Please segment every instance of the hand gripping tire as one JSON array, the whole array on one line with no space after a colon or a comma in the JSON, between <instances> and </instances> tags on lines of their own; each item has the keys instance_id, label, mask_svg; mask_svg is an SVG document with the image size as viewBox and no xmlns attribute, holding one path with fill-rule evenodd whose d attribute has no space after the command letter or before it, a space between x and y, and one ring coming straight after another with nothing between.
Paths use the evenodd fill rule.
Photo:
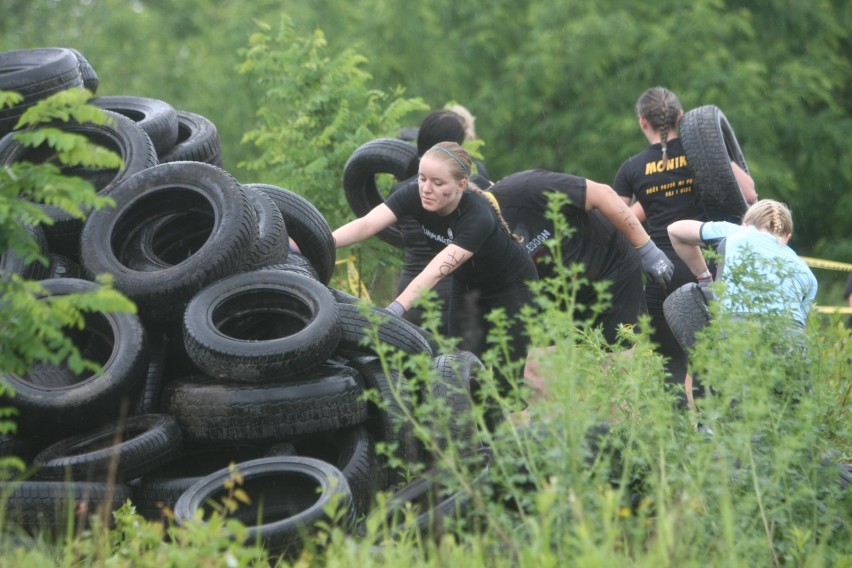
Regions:
<instances>
[{"instance_id":1,"label":"hand gripping tire","mask_svg":"<svg viewBox=\"0 0 852 568\"><path fill-rule=\"evenodd\" d=\"M329 290L319 282L295 273L271 269L262 269L228 276L210 285L193 297L186 307L183 330L186 352L199 369L209 376L237 383L280 382L316 367L327 360L337 348L341 334L338 306Z\"/></svg>"},{"instance_id":2,"label":"hand gripping tire","mask_svg":"<svg viewBox=\"0 0 852 568\"><path fill-rule=\"evenodd\" d=\"M691 110L684 114L680 123L680 135L689 167L693 174L695 187L698 192L698 196L711 220L739 222L747 208L747 204L731 167L731 162L735 162L748 173L747 164L733 130L727 119L720 109L714 105L706 105Z\"/></svg>"},{"instance_id":3,"label":"hand gripping tire","mask_svg":"<svg viewBox=\"0 0 852 568\"><path fill-rule=\"evenodd\" d=\"M135 479L156 468L177 458L182 450L182 434L174 417L162 414L146 414L131 417L123 423L109 424L95 430L60 440L35 455L34 464L38 469L35 476L44 480L63 480L67 477L74 481L108 481L113 472L119 481Z\"/></svg>"},{"instance_id":4,"label":"hand gripping tire","mask_svg":"<svg viewBox=\"0 0 852 568\"><path fill-rule=\"evenodd\" d=\"M143 319L159 323L172 323L179 320L189 300L205 286L240 270L256 239L254 216L250 202L238 183L230 174L215 166L199 162L174 162L150 168L116 186L109 195L116 200L116 207L95 211L86 222L82 234L82 265L90 276L109 272L114 278L114 286L135 302ZM137 270L132 268L129 256L137 232L144 226L176 213L193 214L197 217L206 216L209 220L209 233L197 249L172 251L158 255L171 265L158 270Z\"/></svg>"},{"instance_id":5,"label":"hand gripping tire","mask_svg":"<svg viewBox=\"0 0 852 568\"><path fill-rule=\"evenodd\" d=\"M345 163L343 177L343 187L346 198L353 212L359 217L366 215L371 209L384 202L376 180L377 174L390 174L398 181L405 180L416 174L416 166L418 162L417 148L409 143L399 139L389 138L380 138L368 142L357 148ZM385 242L398 247L404 247L402 231L395 225L378 232L377 236Z\"/></svg>"},{"instance_id":6,"label":"hand gripping tire","mask_svg":"<svg viewBox=\"0 0 852 568\"><path fill-rule=\"evenodd\" d=\"M692 350L695 342L696 334L704 328L710 321L710 314L707 307L705 298L697 283L690 282L673 291L663 302L663 308L664 316L671 330L682 349L688 353Z\"/></svg>"},{"instance_id":7,"label":"hand gripping tire","mask_svg":"<svg viewBox=\"0 0 852 568\"><path fill-rule=\"evenodd\" d=\"M248 528L246 543L259 541L270 554L297 554L302 546L304 537L308 536L319 522L331 522L326 509L333 504L344 509L342 516L345 531L354 523L352 495L345 477L337 468L321 460L295 456L264 457L235 465L243 480L242 490L250 497L251 504L239 506L234 516ZM178 500L174 508L175 517L179 524L191 522L197 510L212 513L209 503L221 501L227 494L225 486L231 475L229 469L225 468L202 478L189 488Z\"/></svg>"},{"instance_id":8,"label":"hand gripping tire","mask_svg":"<svg viewBox=\"0 0 852 568\"><path fill-rule=\"evenodd\" d=\"M67 435L82 432L118 416L123 404L140 391L145 375L148 360L146 334L141 322L136 315L128 313L93 313L86 317L85 329L75 333L72 339L84 357L101 364L101 373L76 375L64 367L38 366L25 377L6 373L2 378L16 393L8 402L19 410L18 427L23 434L43 434L55 437L57 432ZM67 278L40 281L49 295L62 295L95 291L99 285L89 281ZM57 383L42 378L39 372L58 373L68 378Z\"/></svg>"},{"instance_id":9,"label":"hand gripping tire","mask_svg":"<svg viewBox=\"0 0 852 568\"><path fill-rule=\"evenodd\" d=\"M362 399L364 387L362 377L353 369L344 365L326 364L296 380L281 384L242 385L211 382L211 378L194 376L172 381L166 385L163 395L163 411L176 417L187 442L255 441L272 442L290 441L301 436L333 431L364 423L367 418L367 402Z\"/></svg>"}]
</instances>

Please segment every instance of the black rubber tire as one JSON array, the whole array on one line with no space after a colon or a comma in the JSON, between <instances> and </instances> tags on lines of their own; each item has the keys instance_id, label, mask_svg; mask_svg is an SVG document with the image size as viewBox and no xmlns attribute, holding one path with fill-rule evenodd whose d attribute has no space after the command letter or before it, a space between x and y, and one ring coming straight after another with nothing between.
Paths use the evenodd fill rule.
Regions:
<instances>
[{"instance_id":1,"label":"black rubber tire","mask_svg":"<svg viewBox=\"0 0 852 568\"><path fill-rule=\"evenodd\" d=\"M10 247L4 252L0 251L0 276L2 273L11 274L16 274L27 280L39 280L47 278L49 271L49 266L46 266L37 260L33 260L29 262L23 257L18 254ZM41 225L27 225L25 229L30 239L35 242L37 249L37 253L45 259L48 253L47 248L47 240Z\"/></svg>"},{"instance_id":2,"label":"black rubber tire","mask_svg":"<svg viewBox=\"0 0 852 568\"><path fill-rule=\"evenodd\" d=\"M410 355L420 354L433 355L431 347L424 335L416 330L414 325L400 318L394 317L380 309L371 306L367 308L381 320L378 324L378 340L390 347ZM358 304L352 304L344 302L338 302L338 307L341 328L340 347L352 351L359 351L365 354L378 354L376 345L370 344L373 336L373 325L362 311Z\"/></svg>"},{"instance_id":3,"label":"black rubber tire","mask_svg":"<svg viewBox=\"0 0 852 568\"><path fill-rule=\"evenodd\" d=\"M289 251L285 262L268 266L266 268L295 273L310 278L319 282L319 275L311 262L303 255L294 251Z\"/></svg>"},{"instance_id":4,"label":"black rubber tire","mask_svg":"<svg viewBox=\"0 0 852 568\"><path fill-rule=\"evenodd\" d=\"M98 429L61 440L47 447L36 455L33 464L37 467L36 476L41 480L110 481L113 475L121 482L139 477L161 465L174 460L181 454L183 446L181 431L174 417L163 414L147 414L130 417L122 423L106 425Z\"/></svg>"},{"instance_id":5,"label":"black rubber tire","mask_svg":"<svg viewBox=\"0 0 852 568\"><path fill-rule=\"evenodd\" d=\"M247 197L239 184L230 174L213 165L197 162L173 162L149 168L115 187L110 194L116 201L116 207L94 212L87 221L82 232L82 265L90 276L105 273L113 274L115 287L135 302L143 318L152 322L165 323L178 321L192 296L209 284L240 270L255 241L254 214ZM135 234L148 223L181 212L205 215L212 221L209 235L200 247L190 251L180 250L158 255L172 265L160 270L135 270L128 266L128 256Z\"/></svg>"},{"instance_id":6,"label":"black rubber tire","mask_svg":"<svg viewBox=\"0 0 852 568\"><path fill-rule=\"evenodd\" d=\"M111 122L102 125L87 123L59 123L51 126L65 132L82 136L91 142L114 152L122 158L123 166L118 169L103 169L80 167L61 167L60 171L63 175L81 178L91 183L97 192L102 195L110 194L113 187L122 181L158 163L152 142L143 129L130 119L119 114L103 110ZM41 204L40 208L49 213L54 222L43 226L50 251L64 255L76 261L80 258L80 236L84 222L59 208ZM17 162L27 161L36 164L51 162L56 160L55 152L44 144L34 148L23 146L11 135L0 139L0 165L7 165Z\"/></svg>"},{"instance_id":7,"label":"black rubber tire","mask_svg":"<svg viewBox=\"0 0 852 568\"><path fill-rule=\"evenodd\" d=\"M364 386L360 374L352 368L340 365L324 364L297 382L252 386L215 383L206 377L190 377L172 381L165 386L163 396L164 412L174 415L180 424L185 439L191 443L251 440L268 442L291 441L300 436L333 431L364 423L367 418L367 402L362 399Z\"/></svg>"},{"instance_id":8,"label":"black rubber tire","mask_svg":"<svg viewBox=\"0 0 852 568\"><path fill-rule=\"evenodd\" d=\"M19 409L18 428L23 435L43 434L47 436L69 435L87 430L117 417L126 403L140 391L145 377L148 356L146 335L140 319L133 313L108 313L87 315L85 329L74 333L72 338L83 356L102 365L101 373L75 375L66 368L47 365L37 366L25 377L4 373L3 380L15 391L15 396L9 400L9 404ZM63 295L95 291L100 285L89 281L67 278L40 281L48 295ZM57 384L48 377L39 377L40 372L55 373L68 376Z\"/></svg>"},{"instance_id":9,"label":"black rubber tire","mask_svg":"<svg viewBox=\"0 0 852 568\"><path fill-rule=\"evenodd\" d=\"M10 530L10 525L19 527L29 532L45 532L52 533L54 537L63 537L70 520L75 523L75 531L80 531L87 526L88 517L105 508L107 512L103 517L111 523L112 517L111 512L120 508L131 496L131 491L126 485L109 483L86 482L31 481L15 482L2 481L0 485L0 493L6 500L4 524L5 530ZM76 513L69 516L69 511Z\"/></svg>"},{"instance_id":10,"label":"black rubber tire","mask_svg":"<svg viewBox=\"0 0 852 568\"><path fill-rule=\"evenodd\" d=\"M256 214L257 238L257 243L247 261L247 269L251 270L286 263L289 255L289 236L284 218L274 201L267 195L249 186L244 186L244 190L253 206Z\"/></svg>"},{"instance_id":11,"label":"black rubber tire","mask_svg":"<svg viewBox=\"0 0 852 568\"><path fill-rule=\"evenodd\" d=\"M376 356L363 356L348 360L346 364L358 370L361 375L366 389L375 391L378 402L371 398L368 407L368 416L365 425L377 442L385 443L393 452L394 457L401 461L401 467L397 468L390 467L385 456L379 456L380 464L380 487L385 488L397 485L404 480L405 468L418 462L418 445L410 418L412 411L412 399L404 375L391 371L389 375L384 371L381 361Z\"/></svg>"},{"instance_id":12,"label":"black rubber tire","mask_svg":"<svg viewBox=\"0 0 852 568\"><path fill-rule=\"evenodd\" d=\"M187 448L181 456L152 470L141 477L127 482L133 493L133 502L140 514L147 519L165 520L164 508L173 509L180 496L196 482L205 476L227 467L231 463L237 463L265 457L267 445L247 444L243 443L237 446L230 446L223 444L205 447Z\"/></svg>"},{"instance_id":13,"label":"black rubber tire","mask_svg":"<svg viewBox=\"0 0 852 568\"><path fill-rule=\"evenodd\" d=\"M157 156L174 147L178 138L178 123L177 112L172 105L159 99L137 96L102 96L91 99L90 104L122 115L136 122L146 133L152 141Z\"/></svg>"},{"instance_id":14,"label":"black rubber tire","mask_svg":"<svg viewBox=\"0 0 852 568\"><path fill-rule=\"evenodd\" d=\"M16 92L24 98L19 104L0 110L0 136L13 130L19 118L29 107L55 93L74 87L83 87L83 82L79 62L74 52L65 48L36 48L20 50L0 52L0 90Z\"/></svg>"},{"instance_id":15,"label":"black rubber tire","mask_svg":"<svg viewBox=\"0 0 852 568\"><path fill-rule=\"evenodd\" d=\"M331 522L325 509L333 502L344 510L341 516L344 531L348 531L354 521L352 495L345 477L336 467L312 458L280 456L263 458L237 464L237 468L243 479L242 488L252 500L252 504L239 507L234 516L248 528L246 543L259 542L269 554L296 555L301 548L303 540L317 524ZM193 519L196 511L200 509L210 514L209 503L220 501L227 494L224 486L232 473L225 468L203 478L190 487L178 500L174 508L175 517L180 525ZM263 518L261 524L256 524L259 516Z\"/></svg>"},{"instance_id":16,"label":"black rubber tire","mask_svg":"<svg viewBox=\"0 0 852 568\"><path fill-rule=\"evenodd\" d=\"M137 397L133 409L133 415L154 414L159 412L159 403L165 377L166 365L168 353L169 339L168 334L163 330L149 326L147 335L148 339L148 349L149 357L146 378L140 393Z\"/></svg>"},{"instance_id":17,"label":"black rubber tire","mask_svg":"<svg viewBox=\"0 0 852 568\"><path fill-rule=\"evenodd\" d=\"M339 345L341 331L338 305L327 288L319 282L298 274L271 269L263 269L229 276L210 285L195 295L186 307L183 323L183 333L186 353L206 375L236 383L281 382L317 367L328 359Z\"/></svg>"},{"instance_id":18,"label":"black rubber tire","mask_svg":"<svg viewBox=\"0 0 852 568\"><path fill-rule=\"evenodd\" d=\"M73 48L67 48L74 53L77 58L82 80L82 86L91 92L93 95L96 94L99 87L100 80L96 71L86 57L79 51Z\"/></svg>"},{"instance_id":19,"label":"black rubber tire","mask_svg":"<svg viewBox=\"0 0 852 568\"><path fill-rule=\"evenodd\" d=\"M223 160L220 136L214 123L209 119L199 114L177 109L178 136L174 145L159 155L159 162L164 163L184 161L194 161L207 163L223 168Z\"/></svg>"},{"instance_id":20,"label":"black rubber tire","mask_svg":"<svg viewBox=\"0 0 852 568\"><path fill-rule=\"evenodd\" d=\"M62 174L79 177L89 181L100 194L108 194L111 188L125 179L158 163L152 141L142 128L132 120L120 114L107 110L101 110L109 120L106 124L63 122L49 125L64 132L80 135L86 138L92 143L112 151L121 157L124 165L118 169L101 169L72 166L59 168ZM43 144L37 147L28 147L21 144L12 136L7 136L0 140L0 164L5 165L25 161L36 164L56 161L54 150Z\"/></svg>"},{"instance_id":21,"label":"black rubber tire","mask_svg":"<svg viewBox=\"0 0 852 568\"><path fill-rule=\"evenodd\" d=\"M688 111L681 119L679 131L689 167L694 177L694 183L700 200L711 220L739 222L747 208L747 204L738 184L731 166L732 161L748 172L747 164L734 132L723 112L716 105L705 105Z\"/></svg>"},{"instance_id":22,"label":"black rubber tire","mask_svg":"<svg viewBox=\"0 0 852 568\"><path fill-rule=\"evenodd\" d=\"M709 324L711 319L704 295L696 282L690 282L674 290L663 302L663 308L664 316L671 330L682 349L688 353L692 350L695 343L696 334Z\"/></svg>"},{"instance_id":23,"label":"black rubber tire","mask_svg":"<svg viewBox=\"0 0 852 568\"><path fill-rule=\"evenodd\" d=\"M419 126L415 126L413 127L404 127L399 130L397 137L401 140L408 142L416 142L419 132Z\"/></svg>"},{"instance_id":24,"label":"black rubber tire","mask_svg":"<svg viewBox=\"0 0 852 568\"><path fill-rule=\"evenodd\" d=\"M83 271L79 263L61 254L55 253L49 253L48 258L49 262L48 273L44 279L61 278L76 278L81 279L83 276Z\"/></svg>"},{"instance_id":25,"label":"black rubber tire","mask_svg":"<svg viewBox=\"0 0 852 568\"><path fill-rule=\"evenodd\" d=\"M446 486L442 482L448 474L439 469L434 468L427 471L392 494L384 511L384 521L390 528L399 530L407 509L412 507L417 513L414 525L420 533L438 541L446 531L445 519L469 516L471 497L462 491L457 491L446 495ZM470 482L470 486L479 489L487 482L490 471L490 453L482 450L481 455L483 462L480 470Z\"/></svg>"},{"instance_id":26,"label":"black rubber tire","mask_svg":"<svg viewBox=\"0 0 852 568\"><path fill-rule=\"evenodd\" d=\"M323 460L339 469L344 475L348 482L352 493L355 512L356 516L365 515L369 510L379 486L379 464L375 449L375 443L367 428L362 425L340 431L297 439L293 443L295 455Z\"/></svg>"},{"instance_id":27,"label":"black rubber tire","mask_svg":"<svg viewBox=\"0 0 852 568\"><path fill-rule=\"evenodd\" d=\"M486 368L476 355L467 351L457 350L452 352L439 355L434 358L433 367L437 374L436 380L423 384L421 388L421 398L435 404L440 402L452 410L447 424L439 423L433 426L434 432L433 441L439 448L444 449L454 443L462 454L467 454L477 449L474 440L477 428L473 415L473 400L478 389L477 377ZM432 460L428 450L423 448L420 455L427 463Z\"/></svg>"},{"instance_id":28,"label":"black rubber tire","mask_svg":"<svg viewBox=\"0 0 852 568\"><path fill-rule=\"evenodd\" d=\"M297 245L302 254L309 260L317 272L320 282L327 285L330 281L335 267L336 251L330 228L326 220L317 208L305 198L291 190L268 184L254 183L248 185L252 188L260 191L272 198L283 215L289 236Z\"/></svg>"},{"instance_id":29,"label":"black rubber tire","mask_svg":"<svg viewBox=\"0 0 852 568\"><path fill-rule=\"evenodd\" d=\"M353 152L344 166L343 187L346 199L356 216L361 217L365 215L376 206L385 202L376 182L376 174L389 174L395 177L397 181L405 180L416 174L416 166L418 162L417 148L404 140L389 138L380 138L365 143ZM398 226L394 225L381 231L376 235L382 240L400 248L404 247L402 232Z\"/></svg>"}]
</instances>

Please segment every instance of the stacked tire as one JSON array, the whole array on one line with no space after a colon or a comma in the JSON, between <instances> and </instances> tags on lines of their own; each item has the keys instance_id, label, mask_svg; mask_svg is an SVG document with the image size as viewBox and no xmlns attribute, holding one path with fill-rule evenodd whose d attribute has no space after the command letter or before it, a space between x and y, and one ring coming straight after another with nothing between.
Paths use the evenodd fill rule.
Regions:
<instances>
[{"instance_id":1,"label":"stacked tire","mask_svg":"<svg viewBox=\"0 0 852 568\"><path fill-rule=\"evenodd\" d=\"M67 332L84 359L98 363L100 372L76 372L66 365L37 364L27 375L3 375L16 394L1 403L18 408L18 434L0 437L0 455L18 455L34 468L32 478L0 483L0 491L9 496L6 521L31 531L49 529L61 534L69 511L113 510L129 497L143 515L162 519L164 507L174 510L178 522L184 522L218 495L232 462L242 474L253 503L266 503L261 523L256 504L240 511L240 517L271 551L294 551L324 515L326 502L341 502L347 526L370 511L376 491L399 488L405 468L428 458L417 444L409 421L411 378L383 370L369 331L377 319L380 350L433 358L428 333L330 286L336 251L328 224L319 211L296 192L270 184L241 184L223 168L218 132L210 120L155 99L129 96L98 96L92 101L113 119L106 125L58 124L120 154L125 165L119 170L69 169L63 173L85 178L115 205L88 213L84 222L52 209L53 225L29 228L41 254L52 262L45 268L6 252L0 255L0 270L41 282L45 300L98 290L97 277L109 273L113 287L136 303L137 313L90 314L81 329ZM98 88L97 75L79 51L62 48L0 53L0 91L13 87L24 94L22 103L0 113L0 163L48 161L50 152L22 147L14 137L17 118L28 106L66 87ZM393 450L390 457L375 451L380 442ZM290 239L301 252L290 252Z\"/></svg>"}]
</instances>

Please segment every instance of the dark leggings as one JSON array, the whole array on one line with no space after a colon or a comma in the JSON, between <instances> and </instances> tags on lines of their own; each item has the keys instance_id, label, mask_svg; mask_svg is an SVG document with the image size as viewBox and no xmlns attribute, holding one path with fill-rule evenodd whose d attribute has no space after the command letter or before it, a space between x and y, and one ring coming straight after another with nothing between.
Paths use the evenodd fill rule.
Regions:
<instances>
[{"instance_id":1,"label":"dark leggings","mask_svg":"<svg viewBox=\"0 0 852 568\"><path fill-rule=\"evenodd\" d=\"M526 283L538 279L534 263L530 258L528 263L513 281L499 287L490 287L464 288L460 298L454 298L451 304L450 315L450 335L461 339L460 348L473 353L481 358L487 348L487 335L490 330L490 324L484 317L494 309L502 308L511 322L507 331L511 360L520 363L521 372L528 353L530 339L525 330L525 324L519 317L522 307L532 303L533 297ZM512 383L499 368L495 368L494 373L500 394L507 397L513 392ZM457 281L458 288L463 288ZM516 379L515 384L521 382Z\"/></svg>"},{"instance_id":2,"label":"dark leggings","mask_svg":"<svg viewBox=\"0 0 852 568\"><path fill-rule=\"evenodd\" d=\"M658 345L658 352L667 360L665 365L666 383L683 387L687 369L687 354L680 346L664 317L663 308L663 303L669 293L690 282L694 282L695 278L687 266L676 254L670 244L666 248L658 243L659 248L664 251L674 264L675 270L669 286L665 288L652 282L646 283L645 291L648 310L653 328L651 336L652 341ZM679 402L680 406L686 406L686 397L681 388L679 392Z\"/></svg>"}]
</instances>

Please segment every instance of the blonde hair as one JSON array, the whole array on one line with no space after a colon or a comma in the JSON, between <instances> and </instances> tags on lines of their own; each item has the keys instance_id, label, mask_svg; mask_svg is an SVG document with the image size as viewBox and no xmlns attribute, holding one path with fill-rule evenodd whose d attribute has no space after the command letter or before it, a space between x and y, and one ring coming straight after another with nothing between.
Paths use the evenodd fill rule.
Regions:
<instances>
[{"instance_id":1,"label":"blonde hair","mask_svg":"<svg viewBox=\"0 0 852 568\"><path fill-rule=\"evenodd\" d=\"M471 158L461 145L454 142L440 142L425 152L424 156L443 161L448 166L450 174L455 181L459 182L463 179L468 180L467 187L473 192L484 197L496 214L502 228L517 242L522 242L523 238L513 233L503 217L496 200L489 199L481 189L468 179L472 164Z\"/></svg>"},{"instance_id":2,"label":"blonde hair","mask_svg":"<svg viewBox=\"0 0 852 568\"><path fill-rule=\"evenodd\" d=\"M783 237L792 234L793 230L793 225L792 214L788 207L784 203L769 199L765 199L757 202L750 206L746 212L742 220L742 225L750 225L756 227L757 229L767 231L779 237Z\"/></svg>"},{"instance_id":3,"label":"blonde hair","mask_svg":"<svg viewBox=\"0 0 852 568\"><path fill-rule=\"evenodd\" d=\"M475 124L475 118L467 108L459 104L453 104L447 108L461 117L465 128L465 140L476 140Z\"/></svg>"}]
</instances>

